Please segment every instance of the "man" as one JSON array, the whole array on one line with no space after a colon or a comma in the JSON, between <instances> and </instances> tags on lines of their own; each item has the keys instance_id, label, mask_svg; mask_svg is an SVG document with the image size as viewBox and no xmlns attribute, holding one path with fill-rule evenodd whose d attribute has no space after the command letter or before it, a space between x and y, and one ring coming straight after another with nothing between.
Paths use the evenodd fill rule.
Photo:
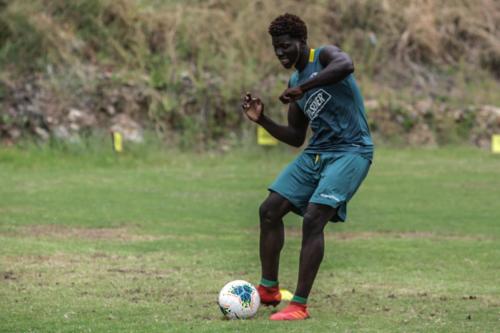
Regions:
<instances>
[{"instance_id":1,"label":"man","mask_svg":"<svg viewBox=\"0 0 500 333\"><path fill-rule=\"evenodd\" d=\"M307 29L305 23L296 15L286 14L276 18L270 25L269 29L275 54L285 69L296 68L290 79L288 87L279 98L284 104L288 104L288 125L279 125L264 114L264 105L260 99L247 93L242 102L242 108L248 118L263 127L272 135L281 141L299 148L304 143L308 124L312 130L312 136L306 148L291 164L286 167L269 188L270 194L260 207L260 254L262 278L258 289L262 304L275 306L281 302L278 281L279 256L284 242L283 216L292 211L303 216L302 243L297 287L292 300L288 306L271 316L270 320L299 320L308 318L307 300L324 254L324 228L328 222L346 221L346 204L352 197L367 174L373 155L373 146L364 111L363 99L352 74L354 70L350 57L335 46L329 45L314 49L307 45Z\"/></svg>"}]
</instances>

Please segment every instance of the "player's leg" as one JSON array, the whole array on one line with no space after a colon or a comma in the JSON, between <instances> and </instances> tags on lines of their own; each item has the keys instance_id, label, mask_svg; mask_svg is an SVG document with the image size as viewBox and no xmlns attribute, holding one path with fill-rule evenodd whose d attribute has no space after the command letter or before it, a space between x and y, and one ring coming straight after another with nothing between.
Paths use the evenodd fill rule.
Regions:
<instances>
[{"instance_id":1,"label":"player's leg","mask_svg":"<svg viewBox=\"0 0 500 333\"><path fill-rule=\"evenodd\" d=\"M310 197L315 190L318 181L310 176L314 167L314 159L310 154L301 154L285 168L271 185L269 189L271 193L261 206L259 211L260 219L260 256L262 264L262 268L263 278L273 281L277 281L278 276L279 254L283 246L284 238L284 229L282 220L283 216L292 210L298 212L304 212L308 204Z\"/></svg>"},{"instance_id":2,"label":"player's leg","mask_svg":"<svg viewBox=\"0 0 500 333\"><path fill-rule=\"evenodd\" d=\"M271 281L277 281L278 277L279 261L280 253L284 243L284 227L282 219L292 208L292 204L278 193L271 192L268 197L261 205L259 210L260 222L260 248L259 248L262 272L262 278Z\"/></svg>"},{"instance_id":3,"label":"player's leg","mask_svg":"<svg viewBox=\"0 0 500 333\"><path fill-rule=\"evenodd\" d=\"M280 253L284 243L284 228L282 219L289 211L301 212L305 211L311 195L316 188L317 180L308 176L308 171L313 166L312 157L306 154L301 154L291 163L284 169L269 188L271 193L260 207L260 255L262 270L262 279L258 288L261 299L261 303L267 305L277 305L281 300L281 296L278 283L278 274Z\"/></svg>"},{"instance_id":4,"label":"player's leg","mask_svg":"<svg viewBox=\"0 0 500 333\"><path fill-rule=\"evenodd\" d=\"M302 243L300 256L298 280L295 297L299 297L305 301L309 295L315 278L323 258L324 254L324 228L329 221L336 213L336 209L330 206L315 204L309 204L303 220L302 234Z\"/></svg>"},{"instance_id":5,"label":"player's leg","mask_svg":"<svg viewBox=\"0 0 500 333\"><path fill-rule=\"evenodd\" d=\"M321 179L310 199L309 204L304 215L303 236L299 272L299 279L295 295L289 306L270 317L274 320L295 320L309 318L306 303L324 254L324 240L323 231L326 224L329 220L338 221L344 221L346 217L347 202L351 199L366 176L370 166L370 161L359 155L349 153L339 154L321 154L321 165L322 163Z\"/></svg>"},{"instance_id":6,"label":"player's leg","mask_svg":"<svg viewBox=\"0 0 500 333\"><path fill-rule=\"evenodd\" d=\"M338 155L332 154L331 156L327 155L322 156L324 164L322 172L322 178L316 190L312 196L304 216L302 246L301 252L298 283L295 295L305 302L309 294L324 253L324 238L323 231L326 224L331 220L345 220L347 203L355 193L366 176L370 166L370 161L359 155L346 153Z\"/></svg>"},{"instance_id":7,"label":"player's leg","mask_svg":"<svg viewBox=\"0 0 500 333\"><path fill-rule=\"evenodd\" d=\"M322 260L324 253L324 236L323 231L325 226L328 222L336 213L335 208L325 205L309 204L304 215L302 244L300 256L298 284L293 298L289 305L279 312L274 314L269 318L272 320L300 320L309 318L306 302Z\"/></svg>"},{"instance_id":8,"label":"player's leg","mask_svg":"<svg viewBox=\"0 0 500 333\"><path fill-rule=\"evenodd\" d=\"M281 302L281 296L278 281L279 260L281 251L284 243L284 227L282 219L292 208L291 203L279 194L272 191L267 199L261 204L259 211L260 219L260 246L259 248L262 272L262 278L257 289L259 293L262 304L276 306Z\"/></svg>"}]
</instances>

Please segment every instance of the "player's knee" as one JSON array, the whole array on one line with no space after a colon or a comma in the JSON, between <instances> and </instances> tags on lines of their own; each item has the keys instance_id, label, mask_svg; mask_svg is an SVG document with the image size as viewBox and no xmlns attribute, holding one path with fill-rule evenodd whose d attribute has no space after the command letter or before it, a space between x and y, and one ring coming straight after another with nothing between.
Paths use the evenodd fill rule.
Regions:
<instances>
[{"instance_id":1,"label":"player's knee","mask_svg":"<svg viewBox=\"0 0 500 333\"><path fill-rule=\"evenodd\" d=\"M266 225L270 225L277 224L280 220L280 216L268 201L264 201L259 208L260 223Z\"/></svg>"},{"instance_id":2,"label":"player's knee","mask_svg":"<svg viewBox=\"0 0 500 333\"><path fill-rule=\"evenodd\" d=\"M317 235L321 235L323 232L324 227L325 223L321 219L321 215L313 211L309 212L304 213L303 225L303 235L304 237L308 237Z\"/></svg>"},{"instance_id":3,"label":"player's knee","mask_svg":"<svg viewBox=\"0 0 500 333\"><path fill-rule=\"evenodd\" d=\"M261 223L267 223L272 221L273 215L271 207L267 202L268 201L265 201L260 205L259 210L259 214Z\"/></svg>"}]
</instances>

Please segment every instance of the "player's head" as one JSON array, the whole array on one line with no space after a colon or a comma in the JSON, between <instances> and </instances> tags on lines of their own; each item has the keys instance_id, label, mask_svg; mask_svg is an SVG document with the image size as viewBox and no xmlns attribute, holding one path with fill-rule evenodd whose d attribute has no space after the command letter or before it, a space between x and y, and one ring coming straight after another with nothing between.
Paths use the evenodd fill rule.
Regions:
<instances>
[{"instance_id":1,"label":"player's head","mask_svg":"<svg viewBox=\"0 0 500 333\"><path fill-rule=\"evenodd\" d=\"M287 13L279 16L272 21L269 27L268 31L272 38L272 43L277 57L285 68L290 68L296 64L301 53L302 48L307 45L307 28L303 20L297 16L292 14Z\"/></svg>"}]
</instances>

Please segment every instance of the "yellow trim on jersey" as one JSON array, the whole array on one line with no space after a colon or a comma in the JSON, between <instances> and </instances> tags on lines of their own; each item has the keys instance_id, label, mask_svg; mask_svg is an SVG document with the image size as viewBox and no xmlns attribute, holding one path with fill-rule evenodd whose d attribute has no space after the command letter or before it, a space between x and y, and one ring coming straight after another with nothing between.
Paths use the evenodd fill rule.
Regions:
<instances>
[{"instance_id":1,"label":"yellow trim on jersey","mask_svg":"<svg viewBox=\"0 0 500 333\"><path fill-rule=\"evenodd\" d=\"M309 62L313 62L314 60L315 53L315 49L313 47L311 50L310 48L309 61Z\"/></svg>"}]
</instances>

